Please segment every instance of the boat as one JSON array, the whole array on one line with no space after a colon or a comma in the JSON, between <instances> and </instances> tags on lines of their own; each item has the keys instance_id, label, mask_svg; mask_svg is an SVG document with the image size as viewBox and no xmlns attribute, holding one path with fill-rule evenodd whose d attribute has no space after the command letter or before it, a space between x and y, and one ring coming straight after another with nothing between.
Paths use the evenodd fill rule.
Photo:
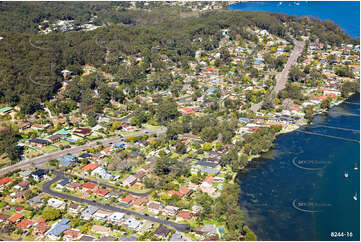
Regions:
<instances>
[{"instance_id":1,"label":"boat","mask_svg":"<svg viewBox=\"0 0 361 242\"><path fill-rule=\"evenodd\" d=\"M295 5L299 6L301 4L299 2L295 2Z\"/></svg>"},{"instance_id":2,"label":"boat","mask_svg":"<svg viewBox=\"0 0 361 242\"><path fill-rule=\"evenodd\" d=\"M354 200L358 200L357 195L357 191L353 197Z\"/></svg>"},{"instance_id":3,"label":"boat","mask_svg":"<svg viewBox=\"0 0 361 242\"><path fill-rule=\"evenodd\" d=\"M356 164L355 162L355 166L354 170L358 170L357 162Z\"/></svg>"},{"instance_id":4,"label":"boat","mask_svg":"<svg viewBox=\"0 0 361 242\"><path fill-rule=\"evenodd\" d=\"M348 178L348 173L346 171L344 174L345 179L346 178Z\"/></svg>"}]
</instances>

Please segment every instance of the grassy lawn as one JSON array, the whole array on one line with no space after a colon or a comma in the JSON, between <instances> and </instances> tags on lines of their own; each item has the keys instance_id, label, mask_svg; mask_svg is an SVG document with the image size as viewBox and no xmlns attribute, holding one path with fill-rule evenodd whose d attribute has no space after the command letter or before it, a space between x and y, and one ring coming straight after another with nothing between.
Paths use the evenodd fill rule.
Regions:
<instances>
[{"instance_id":1,"label":"grassy lawn","mask_svg":"<svg viewBox=\"0 0 361 242\"><path fill-rule=\"evenodd\" d=\"M30 158L38 156L42 154L41 152L35 150L27 149L26 148L25 155L26 157Z\"/></svg>"},{"instance_id":2,"label":"grassy lawn","mask_svg":"<svg viewBox=\"0 0 361 242\"><path fill-rule=\"evenodd\" d=\"M58 150L59 149L55 147L50 145L50 146L45 147L41 148L42 151L46 153L46 152L50 152Z\"/></svg>"},{"instance_id":3,"label":"grassy lawn","mask_svg":"<svg viewBox=\"0 0 361 242\"><path fill-rule=\"evenodd\" d=\"M161 126L155 126L148 124L144 124L143 126L148 129L153 130L157 130L161 128Z\"/></svg>"},{"instance_id":4,"label":"grassy lawn","mask_svg":"<svg viewBox=\"0 0 361 242\"><path fill-rule=\"evenodd\" d=\"M22 236L14 233L11 233L10 235L2 233L0 236L0 238L6 241L19 241L20 237Z\"/></svg>"}]
</instances>

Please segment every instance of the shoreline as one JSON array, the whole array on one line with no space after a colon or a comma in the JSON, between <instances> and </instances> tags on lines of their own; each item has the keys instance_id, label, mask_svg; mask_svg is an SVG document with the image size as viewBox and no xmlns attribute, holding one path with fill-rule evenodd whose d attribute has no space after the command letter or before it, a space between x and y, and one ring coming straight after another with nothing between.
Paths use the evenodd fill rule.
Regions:
<instances>
[{"instance_id":1,"label":"shoreline","mask_svg":"<svg viewBox=\"0 0 361 242\"><path fill-rule=\"evenodd\" d=\"M283 129L279 132L275 134L275 139L273 140L273 144L276 140L278 135L290 133L301 128L306 126L312 124L312 120L311 123L307 123L298 125L287 125L285 129ZM352 96L356 94L357 93L351 93L348 97L344 98L341 100L337 102L338 103L334 105L329 108L329 109L316 112L312 114L312 117L316 116L321 114L328 113L330 109L339 105L343 103ZM252 160L260 157L265 153L269 152L273 147L273 146L267 150L263 151L259 154L252 156L248 159L248 162L251 162ZM243 167L239 169L242 170L243 170L247 167Z\"/></svg>"},{"instance_id":2,"label":"shoreline","mask_svg":"<svg viewBox=\"0 0 361 242\"><path fill-rule=\"evenodd\" d=\"M352 93L348 96L337 102L327 110L324 110L316 112L312 115L313 117L317 115L323 115L328 113L332 113L331 109L334 107L338 106L338 105L346 102L350 99L355 95L359 95L359 93L355 92L353 93ZM243 175L248 173L250 171L248 170L244 171L248 165L247 166L237 172L237 176L235 176L239 179L234 181L239 185L239 188L242 192L241 185L243 183L240 183L241 179L240 179ZM253 217L249 215L250 210L251 212L253 208L250 208L242 207L240 202L239 201L239 205L244 212L245 214L245 218L249 219ZM303 127L307 125L314 125L313 121L312 123L303 125L299 125L299 127L291 130L289 131L283 132L281 131L277 133L274 142L276 141L277 135L283 134L286 133L291 133L291 132ZM265 153L271 151L273 147L271 147L271 148L264 152L258 155L251 158L250 161L254 160L253 159L262 157ZM252 231L256 233L253 229Z\"/></svg>"}]
</instances>

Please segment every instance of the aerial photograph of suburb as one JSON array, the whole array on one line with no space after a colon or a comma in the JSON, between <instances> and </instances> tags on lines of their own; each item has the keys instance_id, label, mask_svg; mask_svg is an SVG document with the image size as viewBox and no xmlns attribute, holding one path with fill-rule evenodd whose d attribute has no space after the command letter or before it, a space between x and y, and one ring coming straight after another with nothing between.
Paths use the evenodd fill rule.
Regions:
<instances>
[{"instance_id":1,"label":"aerial photograph of suburb","mask_svg":"<svg viewBox=\"0 0 361 242\"><path fill-rule=\"evenodd\" d=\"M360 241L360 1L106 1L64 1L0 1L0 241Z\"/></svg>"}]
</instances>

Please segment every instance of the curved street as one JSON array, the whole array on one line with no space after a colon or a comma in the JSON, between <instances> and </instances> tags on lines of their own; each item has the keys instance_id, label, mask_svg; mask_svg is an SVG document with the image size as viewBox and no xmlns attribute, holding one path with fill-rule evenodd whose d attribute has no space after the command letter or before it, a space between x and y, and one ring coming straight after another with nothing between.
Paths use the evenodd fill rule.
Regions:
<instances>
[{"instance_id":1,"label":"curved street","mask_svg":"<svg viewBox=\"0 0 361 242\"><path fill-rule=\"evenodd\" d=\"M120 212L131 216L135 216L143 219L162 224L175 228L177 231L182 232L189 230L189 225L177 223L170 221L142 214L132 211L124 209L107 204L100 203L95 201L88 200L66 194L61 193L51 190L51 185L62 179L66 178L63 173L55 171L51 171L56 174L55 178L45 183L42 187L42 192L43 192L52 196L58 197L64 199L70 200L75 202L82 203L92 206L95 206L102 209L115 212Z\"/></svg>"}]
</instances>

